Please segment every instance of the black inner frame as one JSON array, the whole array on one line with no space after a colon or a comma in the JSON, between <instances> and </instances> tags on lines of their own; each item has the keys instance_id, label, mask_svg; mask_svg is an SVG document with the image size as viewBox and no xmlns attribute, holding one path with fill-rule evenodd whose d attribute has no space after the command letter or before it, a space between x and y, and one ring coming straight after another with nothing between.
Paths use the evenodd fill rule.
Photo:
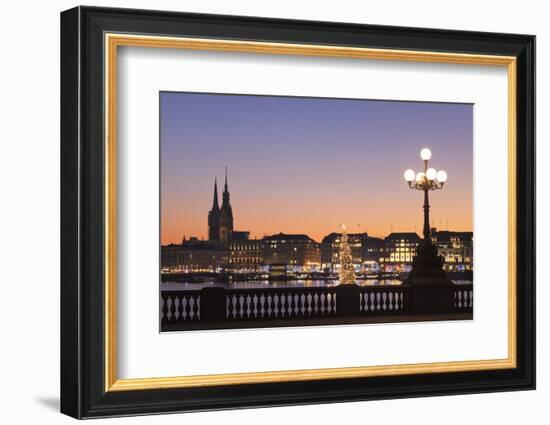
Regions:
<instances>
[{"instance_id":1,"label":"black inner frame","mask_svg":"<svg viewBox=\"0 0 550 425\"><path fill-rule=\"evenodd\" d=\"M61 13L61 365L61 412L77 418L283 405L533 389L535 385L535 51L535 36L305 21L106 8L78 7ZM379 377L156 390L105 392L104 387L104 153L104 36L106 32L245 40L460 53L516 56L517 63L517 368L491 371L440 373Z\"/></svg>"}]
</instances>

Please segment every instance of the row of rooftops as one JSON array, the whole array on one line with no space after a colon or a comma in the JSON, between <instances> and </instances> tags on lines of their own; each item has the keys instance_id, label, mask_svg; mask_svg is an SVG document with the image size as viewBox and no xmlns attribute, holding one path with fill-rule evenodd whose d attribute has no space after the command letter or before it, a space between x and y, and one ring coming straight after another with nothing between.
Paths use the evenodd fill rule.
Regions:
<instances>
[{"instance_id":1,"label":"row of rooftops","mask_svg":"<svg viewBox=\"0 0 550 425\"><path fill-rule=\"evenodd\" d=\"M296 242L307 243L305 242L318 243L306 234L292 234L280 233L264 237L260 239L248 239L248 232L234 232L234 236L233 240L243 240L270 242ZM394 232L383 238L370 237L367 233L348 233L348 238L352 240L360 240L363 242L370 242L399 241L404 240L410 242L418 242L422 239L416 232ZM467 242L472 240L473 236L473 232L436 231L432 228L432 238L439 242L447 242L456 239L462 242ZM167 246L184 246L188 248L207 249L214 249L218 248L222 245L216 241L200 240L194 236L193 238L183 240L181 244L171 244ZM343 234L334 232L322 238L321 244L330 244L335 243Z\"/></svg>"}]
</instances>

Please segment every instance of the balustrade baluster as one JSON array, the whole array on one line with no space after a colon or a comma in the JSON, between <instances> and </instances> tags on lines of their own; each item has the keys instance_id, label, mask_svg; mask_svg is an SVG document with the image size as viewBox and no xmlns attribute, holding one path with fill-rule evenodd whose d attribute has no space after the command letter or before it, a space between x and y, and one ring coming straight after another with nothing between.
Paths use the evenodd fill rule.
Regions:
<instances>
[{"instance_id":1,"label":"balustrade baluster","mask_svg":"<svg viewBox=\"0 0 550 425\"><path fill-rule=\"evenodd\" d=\"M266 296L266 316L271 319L273 308L272 302L273 304L272 296L269 292Z\"/></svg>"},{"instance_id":2,"label":"balustrade baluster","mask_svg":"<svg viewBox=\"0 0 550 425\"><path fill-rule=\"evenodd\" d=\"M193 314L192 315L191 320L197 320L198 316L198 303L197 298L198 297L194 296L189 297L193 300L192 304L190 306Z\"/></svg>"},{"instance_id":3,"label":"balustrade baluster","mask_svg":"<svg viewBox=\"0 0 550 425\"><path fill-rule=\"evenodd\" d=\"M230 296L226 294L225 297L226 315L226 319L230 319L230 300L229 302Z\"/></svg>"},{"instance_id":4,"label":"balustrade baluster","mask_svg":"<svg viewBox=\"0 0 550 425\"><path fill-rule=\"evenodd\" d=\"M290 294L287 294L287 314L289 318L292 318L294 315L294 298L292 293L288 293Z\"/></svg>"},{"instance_id":5,"label":"balustrade baluster","mask_svg":"<svg viewBox=\"0 0 550 425\"><path fill-rule=\"evenodd\" d=\"M201 315L199 314L201 313L200 306L201 305L200 300L200 295L197 295L197 304L196 302L197 310L197 320L200 320Z\"/></svg>"},{"instance_id":6,"label":"balustrade baluster","mask_svg":"<svg viewBox=\"0 0 550 425\"><path fill-rule=\"evenodd\" d=\"M258 316L258 312L257 305L258 299L257 294L254 294L253 299L253 309L252 311L254 315L254 318L257 318Z\"/></svg>"},{"instance_id":7,"label":"balustrade baluster","mask_svg":"<svg viewBox=\"0 0 550 425\"><path fill-rule=\"evenodd\" d=\"M402 310L401 302L400 301L401 296L400 292L395 292L395 309L399 311Z\"/></svg>"},{"instance_id":8,"label":"balustrade baluster","mask_svg":"<svg viewBox=\"0 0 550 425\"><path fill-rule=\"evenodd\" d=\"M181 320L187 320L188 316L190 318L191 316L188 311L190 305L189 298L189 297L185 295L181 297Z\"/></svg>"},{"instance_id":9,"label":"balustrade baluster","mask_svg":"<svg viewBox=\"0 0 550 425\"><path fill-rule=\"evenodd\" d=\"M170 298L169 296L168 300L169 304L169 308L168 319L171 321L174 316L174 302L171 296Z\"/></svg>"},{"instance_id":10,"label":"balustrade baluster","mask_svg":"<svg viewBox=\"0 0 550 425\"><path fill-rule=\"evenodd\" d=\"M195 298L192 296L190 296L189 299L189 320L194 320L195 318Z\"/></svg>"},{"instance_id":11,"label":"balustrade baluster","mask_svg":"<svg viewBox=\"0 0 550 425\"><path fill-rule=\"evenodd\" d=\"M249 294L247 294L246 299L246 313L248 318L250 318L251 314L251 298Z\"/></svg>"},{"instance_id":12,"label":"balustrade baluster","mask_svg":"<svg viewBox=\"0 0 550 425\"><path fill-rule=\"evenodd\" d=\"M189 298L189 316L190 320L196 320L196 299L195 297L191 295Z\"/></svg>"},{"instance_id":13,"label":"balustrade baluster","mask_svg":"<svg viewBox=\"0 0 550 425\"><path fill-rule=\"evenodd\" d=\"M279 298L278 294L274 294L272 298L273 298L273 308L272 313L273 311L273 315L276 319L278 317L279 309Z\"/></svg>"},{"instance_id":14,"label":"balustrade baluster","mask_svg":"<svg viewBox=\"0 0 550 425\"><path fill-rule=\"evenodd\" d=\"M239 305L238 314L239 318L244 318L244 296L241 294L238 298L238 307Z\"/></svg>"},{"instance_id":15,"label":"balustrade baluster","mask_svg":"<svg viewBox=\"0 0 550 425\"><path fill-rule=\"evenodd\" d=\"M371 292L368 296L368 300L370 301L369 306L369 308L371 312L375 311L375 304L374 302L375 296L374 292Z\"/></svg>"},{"instance_id":16,"label":"balustrade baluster","mask_svg":"<svg viewBox=\"0 0 550 425\"><path fill-rule=\"evenodd\" d=\"M179 297L180 307L180 314L179 321L189 320L193 320L195 314L194 310L196 302L195 296L191 295L183 295ZM193 303L191 303L191 299L193 299Z\"/></svg>"},{"instance_id":17,"label":"balustrade baluster","mask_svg":"<svg viewBox=\"0 0 550 425\"><path fill-rule=\"evenodd\" d=\"M233 308L233 315L234 319L240 318L239 317L239 308L238 295L236 294L234 294L232 298Z\"/></svg>"},{"instance_id":18,"label":"balustrade baluster","mask_svg":"<svg viewBox=\"0 0 550 425\"><path fill-rule=\"evenodd\" d=\"M180 311L181 307L180 296L176 296L174 300L175 301L174 320L179 321L181 316Z\"/></svg>"},{"instance_id":19,"label":"balustrade baluster","mask_svg":"<svg viewBox=\"0 0 550 425\"><path fill-rule=\"evenodd\" d=\"M193 314L192 309L193 311L194 304L191 303L192 295L183 295L180 297L180 320L192 320Z\"/></svg>"},{"instance_id":20,"label":"balustrade baluster","mask_svg":"<svg viewBox=\"0 0 550 425\"><path fill-rule=\"evenodd\" d=\"M260 295L259 300L260 306L259 311L260 317L264 318L264 309L265 297L263 293L261 294Z\"/></svg>"},{"instance_id":21,"label":"balustrade baluster","mask_svg":"<svg viewBox=\"0 0 550 425\"><path fill-rule=\"evenodd\" d=\"M167 297L163 295L161 298L162 300L162 315L161 320L167 319L168 308L167 303Z\"/></svg>"}]
</instances>

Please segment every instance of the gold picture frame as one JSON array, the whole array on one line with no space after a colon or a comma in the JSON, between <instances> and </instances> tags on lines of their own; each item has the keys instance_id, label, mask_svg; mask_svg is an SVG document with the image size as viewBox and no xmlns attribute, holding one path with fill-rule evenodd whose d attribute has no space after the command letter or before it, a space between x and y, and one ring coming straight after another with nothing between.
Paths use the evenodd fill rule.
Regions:
<instances>
[{"instance_id":1,"label":"gold picture frame","mask_svg":"<svg viewBox=\"0 0 550 425\"><path fill-rule=\"evenodd\" d=\"M105 33L105 70L107 83L105 89L107 126L105 134L107 173L105 192L106 218L105 275L105 336L105 391L143 390L277 382L364 377L504 369L516 367L516 277L515 273L516 221L515 153L516 147L515 121L516 115L516 58L511 56L500 56L453 53L308 45L208 39L168 37ZM509 202L508 219L509 234L508 247L508 357L503 359L355 367L298 370L167 377L161 378L117 379L116 370L116 140L117 51L119 47L141 47L276 54L335 57L371 60L386 60L496 66L506 67L508 75L508 198Z\"/></svg>"}]
</instances>

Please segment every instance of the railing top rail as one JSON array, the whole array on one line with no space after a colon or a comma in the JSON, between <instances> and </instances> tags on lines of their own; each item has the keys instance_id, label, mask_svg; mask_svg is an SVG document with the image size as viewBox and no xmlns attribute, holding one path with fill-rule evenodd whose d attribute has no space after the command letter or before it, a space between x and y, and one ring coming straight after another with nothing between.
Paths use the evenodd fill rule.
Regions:
<instances>
[{"instance_id":1,"label":"railing top rail","mask_svg":"<svg viewBox=\"0 0 550 425\"><path fill-rule=\"evenodd\" d=\"M302 292L334 292L337 288L337 286L310 286L312 287L304 286L300 287L300 286L293 287L291 286L287 287L269 286L264 287L246 288L226 288L226 293L244 293L261 292L265 293L269 292L278 293L283 292L287 293Z\"/></svg>"},{"instance_id":2,"label":"railing top rail","mask_svg":"<svg viewBox=\"0 0 550 425\"><path fill-rule=\"evenodd\" d=\"M397 290L397 291L406 289L406 287L402 285L380 285L370 286L366 285L368 286L359 286L359 290L362 292L375 292L379 291L384 292L390 290Z\"/></svg>"},{"instance_id":3,"label":"railing top rail","mask_svg":"<svg viewBox=\"0 0 550 425\"><path fill-rule=\"evenodd\" d=\"M454 285L455 289L472 289L473 287L473 283L467 283L457 284L455 283Z\"/></svg>"},{"instance_id":4,"label":"railing top rail","mask_svg":"<svg viewBox=\"0 0 550 425\"><path fill-rule=\"evenodd\" d=\"M176 290L168 289L161 289L161 296L162 296L166 297L171 295L175 296L190 295L200 295L201 293L201 289L194 289L190 290L180 289Z\"/></svg>"}]
</instances>

